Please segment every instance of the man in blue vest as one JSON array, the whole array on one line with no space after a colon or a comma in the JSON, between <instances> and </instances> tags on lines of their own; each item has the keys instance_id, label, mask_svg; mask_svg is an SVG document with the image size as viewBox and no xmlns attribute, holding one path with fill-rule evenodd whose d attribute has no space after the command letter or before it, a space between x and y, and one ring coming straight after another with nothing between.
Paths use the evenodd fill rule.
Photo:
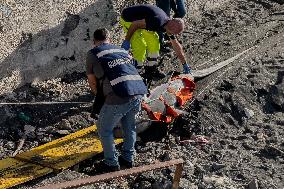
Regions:
<instances>
[{"instance_id":1,"label":"man in blue vest","mask_svg":"<svg viewBox=\"0 0 284 189\"><path fill-rule=\"evenodd\" d=\"M104 151L104 156L103 169L108 172L120 170L120 165L130 169L133 165L134 151L134 145L136 141L136 135L135 116L140 110L142 96L147 93L147 88L138 72L133 64L133 60L126 50L120 47L110 44L109 37L109 33L107 29L104 28L98 29L94 32L94 48L88 51L86 63L87 76L90 88L95 95L102 91L103 95L105 101L100 111L97 123L98 132L101 140ZM120 121L124 135L124 142L121 155L118 159L116 152L113 134L113 129Z\"/></svg>"}]
</instances>

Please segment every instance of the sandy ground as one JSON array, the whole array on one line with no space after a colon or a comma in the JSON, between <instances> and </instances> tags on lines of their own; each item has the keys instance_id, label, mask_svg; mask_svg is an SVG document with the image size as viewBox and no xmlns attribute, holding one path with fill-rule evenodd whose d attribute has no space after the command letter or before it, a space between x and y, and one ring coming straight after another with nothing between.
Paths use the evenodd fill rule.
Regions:
<instances>
[{"instance_id":1,"label":"sandy ground","mask_svg":"<svg viewBox=\"0 0 284 189\"><path fill-rule=\"evenodd\" d=\"M190 114L179 118L172 124L170 133L167 137L165 125L154 125L148 130L140 135L142 140L137 145L137 165L149 164L157 160L162 161L175 158L183 158L186 162L180 187L185 188L211 189L216 188L272 188L279 189L284 188L284 76L284 2L280 0L239 0L229 2L210 10L204 9L196 20L194 16L187 16L187 28L180 38L184 46L193 69L202 69L227 59L251 47L255 48L228 66L213 74L197 82L197 87L194 100L186 105L185 109ZM18 142L23 134L25 125L30 125L36 129L30 134L22 149L24 151L93 124L95 120L89 118L92 96L89 91L84 73L74 73L73 74L47 81L28 84L0 98L1 102L75 101L88 102L84 104L62 104L7 106L3 106L0 111L2 118L0 122L0 159L13 155ZM129 179L104 183L90 188L170 188L173 177L173 169L168 169L161 171L146 173ZM38 185L86 176L91 168L92 162L99 161L102 157L97 157L79 164L79 173L67 171L67 174L51 175L24 185L19 188L28 188ZM164 55L164 60L161 68L165 70L174 69L173 63L176 59L173 54ZM208 143L184 143L180 142L191 139L199 135L206 136ZM21 113L29 117L24 119Z\"/></svg>"}]
</instances>

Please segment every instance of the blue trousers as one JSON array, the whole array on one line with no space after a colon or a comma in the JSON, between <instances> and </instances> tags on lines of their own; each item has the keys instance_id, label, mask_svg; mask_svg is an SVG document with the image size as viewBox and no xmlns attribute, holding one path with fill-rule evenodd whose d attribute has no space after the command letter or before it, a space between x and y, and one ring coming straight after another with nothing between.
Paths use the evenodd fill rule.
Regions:
<instances>
[{"instance_id":1,"label":"blue trousers","mask_svg":"<svg viewBox=\"0 0 284 189\"><path fill-rule=\"evenodd\" d=\"M116 151L115 146L113 132L114 127L121 121L121 123L124 135L124 140L122 152L122 156L125 160L129 161L133 161L135 150L134 146L136 141L136 134L135 115L140 111L141 107L141 97L136 96L128 102L123 104L113 105L104 104L100 112L99 117L97 123L98 132L103 146L105 163L111 166L115 166L119 165Z\"/></svg>"}]
</instances>

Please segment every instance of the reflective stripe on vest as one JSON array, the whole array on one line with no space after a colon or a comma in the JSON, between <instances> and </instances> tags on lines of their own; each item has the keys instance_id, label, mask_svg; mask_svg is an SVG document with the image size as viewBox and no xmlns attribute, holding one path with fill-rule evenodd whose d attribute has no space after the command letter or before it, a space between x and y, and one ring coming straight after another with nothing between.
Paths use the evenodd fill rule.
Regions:
<instances>
[{"instance_id":1,"label":"reflective stripe on vest","mask_svg":"<svg viewBox=\"0 0 284 189\"><path fill-rule=\"evenodd\" d=\"M91 50L91 51L98 59L103 69L105 74L109 81L115 94L122 96L142 95L147 93L147 88L142 78L135 67L132 63L133 59L128 53L128 52L121 48L114 45L108 44L103 44L99 46Z\"/></svg>"},{"instance_id":2,"label":"reflective stripe on vest","mask_svg":"<svg viewBox=\"0 0 284 189\"><path fill-rule=\"evenodd\" d=\"M105 55L115 53L121 53L119 52L127 54L129 53L125 50L121 49L107 49L109 50L104 50L98 53L97 56L99 58Z\"/></svg>"},{"instance_id":3,"label":"reflective stripe on vest","mask_svg":"<svg viewBox=\"0 0 284 189\"><path fill-rule=\"evenodd\" d=\"M139 75L125 75L127 76L122 76L115 79L111 81L110 80L111 85L115 85L121 82L135 80L142 80L142 77Z\"/></svg>"}]
</instances>

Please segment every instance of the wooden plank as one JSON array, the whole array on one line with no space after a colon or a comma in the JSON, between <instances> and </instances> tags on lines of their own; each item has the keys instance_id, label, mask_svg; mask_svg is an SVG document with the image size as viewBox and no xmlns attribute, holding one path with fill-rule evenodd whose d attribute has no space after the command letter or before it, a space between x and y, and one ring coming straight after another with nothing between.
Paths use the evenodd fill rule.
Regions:
<instances>
[{"instance_id":1,"label":"wooden plank","mask_svg":"<svg viewBox=\"0 0 284 189\"><path fill-rule=\"evenodd\" d=\"M15 158L9 158L1 160L0 161L0 189L9 188L16 185L29 181L47 174L51 173L53 170L49 168L43 167L42 166L14 159Z\"/></svg>"},{"instance_id":2,"label":"wooden plank","mask_svg":"<svg viewBox=\"0 0 284 189\"><path fill-rule=\"evenodd\" d=\"M118 178L125 177L131 175L136 175L136 174L145 172L153 170L161 169L172 166L177 165L178 165L177 169L177 173L175 176L175 185L177 185L182 173L184 160L180 159L174 159L176 160L172 160L164 162L158 162L154 164L146 165L129 169L127 169L115 172L107 173L99 175L81 179L69 181L61 183L54 184L48 185L41 187L35 188L38 189L58 189L77 188L81 186L84 186L100 182L102 182Z\"/></svg>"},{"instance_id":3,"label":"wooden plank","mask_svg":"<svg viewBox=\"0 0 284 189\"><path fill-rule=\"evenodd\" d=\"M62 170L70 167L99 153L104 152L96 131L97 129L95 125L79 131L64 137L53 141L41 146L31 149L30 151L24 152L15 156L16 159L25 160L25 161L34 163L57 170ZM122 139L116 139L115 142L117 144L122 142Z\"/></svg>"}]
</instances>

